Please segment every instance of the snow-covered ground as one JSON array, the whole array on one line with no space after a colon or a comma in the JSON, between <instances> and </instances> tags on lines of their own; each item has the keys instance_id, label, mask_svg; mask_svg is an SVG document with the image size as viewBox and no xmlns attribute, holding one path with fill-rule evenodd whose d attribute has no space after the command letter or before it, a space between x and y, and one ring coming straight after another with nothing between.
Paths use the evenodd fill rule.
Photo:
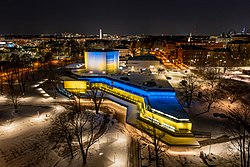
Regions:
<instances>
[{"instance_id":1,"label":"snow-covered ground","mask_svg":"<svg viewBox=\"0 0 250 167\"><path fill-rule=\"evenodd\" d=\"M32 166L51 167L53 166L68 167L82 166L81 156L76 156L71 162L69 157L64 158L60 156L56 150L52 148L48 140L48 129L55 114L64 110L63 103L68 101L69 99L57 93L57 98L53 99L50 95L51 91L44 86L44 80L34 83L28 85L27 93L21 100L16 113L9 99L0 95L0 167L19 167ZM88 158L88 167L100 167L104 166L117 167L126 167L129 163L130 148L131 134L122 123L115 122L99 140L90 150ZM168 147L165 153L164 164L167 166L206 166L199 156L201 151L207 154L212 153L216 156L219 166L231 166L229 156L232 150L230 142L224 142L213 144L203 144L200 148L186 147ZM198 115L206 108L204 103L198 102L194 102L190 110L188 110L193 126L194 131L211 133L211 138L215 139L224 134L224 120L220 118L215 118L212 113L219 112L224 112L229 107L234 107L237 103L231 104L226 100L215 103L210 112ZM177 77L179 82L184 74L174 71L171 75L172 78L170 82L175 82L174 77ZM197 139L200 141L208 140L207 138ZM176 73L180 74L178 77Z\"/></svg>"},{"instance_id":2,"label":"snow-covered ground","mask_svg":"<svg viewBox=\"0 0 250 167\"><path fill-rule=\"evenodd\" d=\"M53 149L48 140L48 130L52 120L56 114L65 110L63 103L70 100L69 99L57 93L57 97L55 100L49 95L53 93L44 85L44 81L40 81L29 85L25 97L20 98L18 109L15 111L9 99L4 96L0 96L0 167L11 167L38 166L45 167L56 166L61 167L82 166L81 157L77 155L72 161L68 157L60 157L57 150ZM130 137L124 130L123 124L113 121L115 123L110 126L105 134L99 139L97 143L92 146L89 152L88 161L88 167L105 166L123 167L127 166L128 160L128 148L130 141Z\"/></svg>"}]
</instances>

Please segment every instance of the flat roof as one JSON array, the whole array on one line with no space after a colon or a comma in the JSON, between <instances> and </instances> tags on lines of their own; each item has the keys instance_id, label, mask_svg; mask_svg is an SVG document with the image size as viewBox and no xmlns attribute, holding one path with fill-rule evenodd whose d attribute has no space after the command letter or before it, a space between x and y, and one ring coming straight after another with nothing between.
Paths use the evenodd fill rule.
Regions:
<instances>
[{"instance_id":1,"label":"flat roof","mask_svg":"<svg viewBox=\"0 0 250 167\"><path fill-rule=\"evenodd\" d=\"M143 55L139 56L129 57L128 60L132 60L143 61L159 61L155 56L151 55Z\"/></svg>"},{"instance_id":2,"label":"flat roof","mask_svg":"<svg viewBox=\"0 0 250 167\"><path fill-rule=\"evenodd\" d=\"M178 121L182 121L183 120L188 121L189 119L188 115L181 105L176 97L175 91L169 83L163 74L157 74L153 75L145 74L133 73L129 76L125 75L100 75L92 74L74 73L79 76L79 79L94 79L91 81L100 82L104 82L110 85L138 95L142 95L144 98L146 103L157 113L169 117ZM150 87L144 85L143 83L148 81L155 81L156 86ZM130 80L124 80L120 77L126 77Z\"/></svg>"},{"instance_id":3,"label":"flat roof","mask_svg":"<svg viewBox=\"0 0 250 167\"><path fill-rule=\"evenodd\" d=\"M68 69L80 68L85 64L82 63L74 63L76 64L71 64L64 67Z\"/></svg>"},{"instance_id":4,"label":"flat roof","mask_svg":"<svg viewBox=\"0 0 250 167\"><path fill-rule=\"evenodd\" d=\"M170 91L174 91L173 87L171 85L167 80L164 74L150 74L136 73L132 73L129 75L119 75L113 74L111 75L93 74L78 72L77 71L73 73L75 74L83 77L103 77L108 78L119 81L119 82L138 87L142 89L153 90L161 90ZM143 83L150 81L153 82L152 81L156 83L156 86L148 86ZM130 80L125 80L120 78L125 77L129 79Z\"/></svg>"},{"instance_id":5,"label":"flat roof","mask_svg":"<svg viewBox=\"0 0 250 167\"><path fill-rule=\"evenodd\" d=\"M172 98L161 96L157 97L149 97L149 103L152 109L158 110L159 111L163 113L162 115L169 114L167 115L173 116L179 119L189 119L188 115L181 105L180 105L179 101L176 98Z\"/></svg>"},{"instance_id":6,"label":"flat roof","mask_svg":"<svg viewBox=\"0 0 250 167\"><path fill-rule=\"evenodd\" d=\"M131 75L113 75L109 77L112 78L113 78L121 81L127 83L135 84L144 88L150 89L169 90L174 90L173 88L167 80L165 76L166 75L161 74L157 75L152 74L134 73L129 74ZM156 84L156 86L148 86L144 84L147 82L155 82ZM123 81L125 80L121 79L122 77L126 77L130 80L127 81Z\"/></svg>"}]
</instances>

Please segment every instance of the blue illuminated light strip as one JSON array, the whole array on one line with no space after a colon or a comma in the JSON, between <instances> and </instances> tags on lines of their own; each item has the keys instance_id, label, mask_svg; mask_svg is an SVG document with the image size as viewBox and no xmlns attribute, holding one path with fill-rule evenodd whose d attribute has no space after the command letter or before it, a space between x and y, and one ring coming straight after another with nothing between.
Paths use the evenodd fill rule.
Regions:
<instances>
[{"instance_id":1,"label":"blue illuminated light strip","mask_svg":"<svg viewBox=\"0 0 250 167\"><path fill-rule=\"evenodd\" d=\"M78 79L89 81L93 83L102 83L112 87L117 88L124 91L129 92L136 95L143 97L144 97L145 103L146 105L150 104L147 100L151 101L147 98L160 98L164 97L165 98L172 99L176 98L175 95L176 94L175 92L170 90L171 91L166 92L166 89L165 92L157 90L147 90L140 89L140 87L139 86L127 83L121 83L120 81L101 76L89 77L81 77ZM158 113L174 120L181 121L189 121L189 119L185 118L180 118L180 119L176 117L165 113L160 111L153 108L151 108L154 112Z\"/></svg>"},{"instance_id":2,"label":"blue illuminated light strip","mask_svg":"<svg viewBox=\"0 0 250 167\"><path fill-rule=\"evenodd\" d=\"M161 96L165 96L171 98L169 97L175 98L175 92L173 91L169 92L157 91L152 91L148 90L146 91L142 89L132 86L122 83L121 83L117 81L108 79L103 77L99 77L91 78L87 77L85 78L81 77L80 79L88 80L89 81L95 83L103 83L110 86L126 91L131 93L139 95L139 96L143 96L148 97L148 96L152 97L157 96L157 97Z\"/></svg>"}]
</instances>

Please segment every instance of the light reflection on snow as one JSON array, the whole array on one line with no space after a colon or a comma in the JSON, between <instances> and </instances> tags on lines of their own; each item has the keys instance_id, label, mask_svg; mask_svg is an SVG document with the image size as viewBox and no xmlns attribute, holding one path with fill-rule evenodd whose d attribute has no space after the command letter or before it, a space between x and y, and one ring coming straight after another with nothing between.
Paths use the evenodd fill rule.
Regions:
<instances>
[{"instance_id":1,"label":"light reflection on snow","mask_svg":"<svg viewBox=\"0 0 250 167\"><path fill-rule=\"evenodd\" d=\"M40 116L36 118L32 118L32 121L38 123L40 123L44 121L45 119L45 117L44 116Z\"/></svg>"},{"instance_id":2,"label":"light reflection on snow","mask_svg":"<svg viewBox=\"0 0 250 167\"><path fill-rule=\"evenodd\" d=\"M1 131L6 133L10 133L14 131L16 128L16 124L14 123L7 123L7 124L0 127Z\"/></svg>"},{"instance_id":3,"label":"light reflection on snow","mask_svg":"<svg viewBox=\"0 0 250 167\"><path fill-rule=\"evenodd\" d=\"M169 150L167 151L169 154L176 155L196 155L197 153L193 151L177 151Z\"/></svg>"},{"instance_id":4,"label":"light reflection on snow","mask_svg":"<svg viewBox=\"0 0 250 167\"><path fill-rule=\"evenodd\" d=\"M42 95L45 97L49 97L51 96L46 93Z\"/></svg>"},{"instance_id":5,"label":"light reflection on snow","mask_svg":"<svg viewBox=\"0 0 250 167\"><path fill-rule=\"evenodd\" d=\"M40 84L36 84L36 85L31 86L35 88L36 88L40 86Z\"/></svg>"},{"instance_id":6,"label":"light reflection on snow","mask_svg":"<svg viewBox=\"0 0 250 167\"><path fill-rule=\"evenodd\" d=\"M47 93L43 90L41 90L40 93L44 94Z\"/></svg>"},{"instance_id":7,"label":"light reflection on snow","mask_svg":"<svg viewBox=\"0 0 250 167\"><path fill-rule=\"evenodd\" d=\"M37 88L37 90L42 91L44 89L40 88Z\"/></svg>"},{"instance_id":8,"label":"light reflection on snow","mask_svg":"<svg viewBox=\"0 0 250 167\"><path fill-rule=\"evenodd\" d=\"M0 102L5 102L9 99L4 96L0 96Z\"/></svg>"}]
</instances>

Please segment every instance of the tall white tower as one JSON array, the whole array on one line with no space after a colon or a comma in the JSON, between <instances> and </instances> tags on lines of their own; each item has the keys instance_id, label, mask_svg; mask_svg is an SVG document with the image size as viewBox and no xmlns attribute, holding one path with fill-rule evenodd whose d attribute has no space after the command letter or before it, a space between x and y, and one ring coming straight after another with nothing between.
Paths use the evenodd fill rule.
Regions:
<instances>
[{"instance_id":1,"label":"tall white tower","mask_svg":"<svg viewBox=\"0 0 250 167\"><path fill-rule=\"evenodd\" d=\"M102 29L100 29L99 34L100 39L102 39Z\"/></svg>"},{"instance_id":2,"label":"tall white tower","mask_svg":"<svg viewBox=\"0 0 250 167\"><path fill-rule=\"evenodd\" d=\"M190 37L189 35L188 39L189 44L191 42L192 34L190 32Z\"/></svg>"}]
</instances>

